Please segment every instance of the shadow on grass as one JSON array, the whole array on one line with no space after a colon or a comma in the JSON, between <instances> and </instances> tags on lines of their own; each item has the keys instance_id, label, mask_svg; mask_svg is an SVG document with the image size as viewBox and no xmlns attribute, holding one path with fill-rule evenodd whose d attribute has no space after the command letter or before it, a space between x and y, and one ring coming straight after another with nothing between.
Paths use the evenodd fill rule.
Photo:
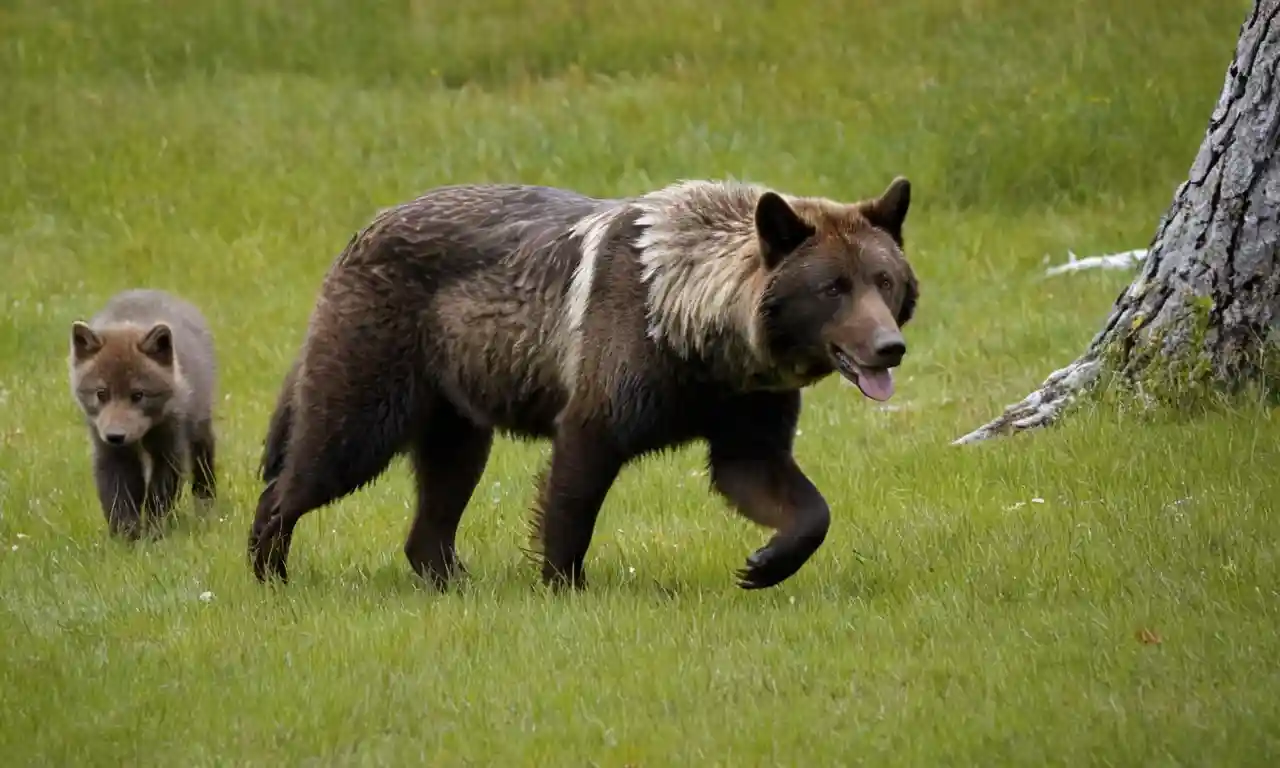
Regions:
<instances>
[{"instance_id":1,"label":"shadow on grass","mask_svg":"<svg viewBox=\"0 0 1280 768\"><path fill-rule=\"evenodd\" d=\"M344 595L364 600L406 599L428 601L540 602L568 605L594 605L619 600L640 604L667 605L708 600L727 605L743 601L770 606L788 605L801 598L810 603L816 598L826 603L873 599L905 586L900 581L855 561L834 570L824 568L813 574L796 574L789 582L767 590L749 591L738 588L732 570L695 567L678 575L667 573L654 575L598 564L589 574L590 582L585 590L555 592L542 584L536 565L525 561L505 562L497 566L473 571L457 579L442 592L412 572L408 565L395 558L374 566L354 565L338 568L311 563L291 567L289 585L272 584L284 594L293 591L315 594ZM668 570L658 565L654 570Z\"/></svg>"}]
</instances>

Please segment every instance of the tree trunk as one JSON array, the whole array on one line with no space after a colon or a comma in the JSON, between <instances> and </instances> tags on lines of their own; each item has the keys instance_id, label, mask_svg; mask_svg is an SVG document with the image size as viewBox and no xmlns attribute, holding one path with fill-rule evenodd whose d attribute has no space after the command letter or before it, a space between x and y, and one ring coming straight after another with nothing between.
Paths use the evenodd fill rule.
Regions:
<instances>
[{"instance_id":1,"label":"tree trunk","mask_svg":"<svg viewBox=\"0 0 1280 768\"><path fill-rule=\"evenodd\" d=\"M1077 360L1050 375L1037 391L1005 409L1004 414L952 443L965 444L1052 424L1078 395L1096 389L1101 381L1110 380L1148 401L1175 401L1186 393L1237 389L1264 374L1263 354L1273 343L1280 312L1280 273L1277 255L1280 244L1280 156L1276 153L1280 129L1280 95L1277 71L1280 66L1280 0L1256 0L1238 38L1235 55L1197 157L1161 221L1135 280L1117 299L1106 322Z\"/></svg>"}]
</instances>

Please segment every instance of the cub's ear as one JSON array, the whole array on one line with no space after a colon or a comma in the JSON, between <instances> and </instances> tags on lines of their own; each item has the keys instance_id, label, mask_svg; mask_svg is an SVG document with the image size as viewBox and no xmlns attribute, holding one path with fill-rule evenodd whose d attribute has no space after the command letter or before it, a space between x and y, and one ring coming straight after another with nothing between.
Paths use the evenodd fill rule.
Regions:
<instances>
[{"instance_id":1,"label":"cub's ear","mask_svg":"<svg viewBox=\"0 0 1280 768\"><path fill-rule=\"evenodd\" d=\"M164 323L156 323L138 344L139 350L148 357L162 366L168 368L172 367L174 359L172 333L170 327Z\"/></svg>"},{"instance_id":2,"label":"cub's ear","mask_svg":"<svg viewBox=\"0 0 1280 768\"><path fill-rule=\"evenodd\" d=\"M907 178L898 175L879 197L859 204L860 211L874 226L887 232L901 248L903 242L902 228L910 206L911 186Z\"/></svg>"},{"instance_id":3,"label":"cub's ear","mask_svg":"<svg viewBox=\"0 0 1280 768\"><path fill-rule=\"evenodd\" d=\"M816 229L802 219L790 205L777 193L767 190L759 199L756 205L754 217L762 257L767 268L772 269L809 237L815 234Z\"/></svg>"},{"instance_id":4,"label":"cub's ear","mask_svg":"<svg viewBox=\"0 0 1280 768\"><path fill-rule=\"evenodd\" d=\"M73 357L77 361L88 359L98 352L103 345L100 337L85 322L79 320L72 322L71 335L71 344Z\"/></svg>"}]
</instances>

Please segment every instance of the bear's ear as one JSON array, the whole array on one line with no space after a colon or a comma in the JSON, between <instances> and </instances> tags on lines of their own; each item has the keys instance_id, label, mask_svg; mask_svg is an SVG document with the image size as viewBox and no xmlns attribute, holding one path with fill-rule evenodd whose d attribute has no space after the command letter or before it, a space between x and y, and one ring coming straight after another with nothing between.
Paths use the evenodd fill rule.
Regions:
<instances>
[{"instance_id":1,"label":"bear's ear","mask_svg":"<svg viewBox=\"0 0 1280 768\"><path fill-rule=\"evenodd\" d=\"M170 327L164 323L156 323L138 344L139 350L148 357L165 368L171 368L173 364L173 352L172 333Z\"/></svg>"},{"instance_id":2,"label":"bear's ear","mask_svg":"<svg viewBox=\"0 0 1280 768\"><path fill-rule=\"evenodd\" d=\"M71 332L71 344L73 357L77 361L86 360L98 352L102 346L102 339L85 322L78 320L73 322Z\"/></svg>"},{"instance_id":3,"label":"bear's ear","mask_svg":"<svg viewBox=\"0 0 1280 768\"><path fill-rule=\"evenodd\" d=\"M756 204L754 218L762 257L767 268L772 270L789 254L797 248L808 238L815 234L816 229L802 219L790 205L777 193L770 191L765 191Z\"/></svg>"},{"instance_id":4,"label":"bear's ear","mask_svg":"<svg viewBox=\"0 0 1280 768\"><path fill-rule=\"evenodd\" d=\"M872 225L887 232L900 248L903 242L902 233L903 225L910 206L911 186L907 178L898 175L893 180L879 197L859 204L859 210Z\"/></svg>"}]
</instances>

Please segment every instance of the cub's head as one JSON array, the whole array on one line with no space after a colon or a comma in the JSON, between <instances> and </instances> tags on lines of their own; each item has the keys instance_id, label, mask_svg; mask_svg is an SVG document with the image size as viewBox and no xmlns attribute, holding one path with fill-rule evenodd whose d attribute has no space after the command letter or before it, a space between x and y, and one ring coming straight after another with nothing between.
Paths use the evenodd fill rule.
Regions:
<instances>
[{"instance_id":1,"label":"cub's head","mask_svg":"<svg viewBox=\"0 0 1280 768\"><path fill-rule=\"evenodd\" d=\"M792 198L790 202L778 193L766 192L757 201L754 216L760 252L770 279L760 304L762 335L778 371L810 383L836 370L869 398L885 401L894 393L892 369L900 364L907 350L902 329L914 312L919 292L916 277L903 252L902 228L910 203L910 183L898 176L879 197L847 205L816 198Z\"/></svg>"},{"instance_id":2,"label":"cub's head","mask_svg":"<svg viewBox=\"0 0 1280 768\"><path fill-rule=\"evenodd\" d=\"M82 321L75 321L71 333L71 379L74 395L102 441L113 446L131 445L139 440L157 423L168 415L175 402L177 380L172 333L169 325L158 323L149 328L125 325L95 331Z\"/></svg>"}]
</instances>

